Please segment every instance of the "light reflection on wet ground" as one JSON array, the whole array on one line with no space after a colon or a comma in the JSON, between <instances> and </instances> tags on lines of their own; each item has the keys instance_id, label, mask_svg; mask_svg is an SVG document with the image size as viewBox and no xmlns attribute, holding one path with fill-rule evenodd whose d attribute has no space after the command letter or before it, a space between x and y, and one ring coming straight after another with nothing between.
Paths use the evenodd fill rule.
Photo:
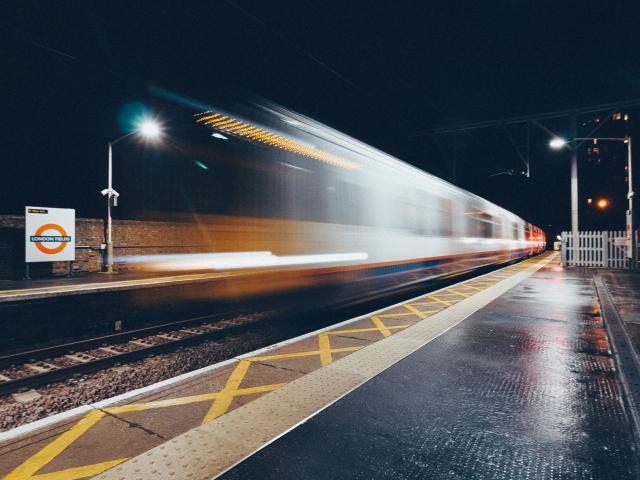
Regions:
<instances>
[{"instance_id":1,"label":"light reflection on wet ground","mask_svg":"<svg viewBox=\"0 0 640 480\"><path fill-rule=\"evenodd\" d=\"M393 478L412 479L433 478L474 479L606 479L639 478L638 457L618 378L596 302L591 273L579 270L565 271L551 264L454 328L229 472L224 478Z\"/></svg>"}]
</instances>

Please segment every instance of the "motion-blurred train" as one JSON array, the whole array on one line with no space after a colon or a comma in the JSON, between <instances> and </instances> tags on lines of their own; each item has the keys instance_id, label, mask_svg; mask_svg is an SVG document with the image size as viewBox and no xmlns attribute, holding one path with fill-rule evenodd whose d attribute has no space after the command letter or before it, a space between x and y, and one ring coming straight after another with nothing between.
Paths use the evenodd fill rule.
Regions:
<instances>
[{"instance_id":1,"label":"motion-blurred train","mask_svg":"<svg viewBox=\"0 0 640 480\"><path fill-rule=\"evenodd\" d=\"M191 217L207 248L196 253L180 253L125 257L118 260L152 271L219 271L221 280L213 295L240 296L329 285L336 291L367 292L384 290L461 274L488 265L504 263L543 252L546 244L543 231L503 208L306 117L274 105L262 103L248 116L209 107L190 112L197 133L179 150L198 155L197 164L207 170L189 174L188 204L190 209L209 212Z\"/></svg>"}]
</instances>

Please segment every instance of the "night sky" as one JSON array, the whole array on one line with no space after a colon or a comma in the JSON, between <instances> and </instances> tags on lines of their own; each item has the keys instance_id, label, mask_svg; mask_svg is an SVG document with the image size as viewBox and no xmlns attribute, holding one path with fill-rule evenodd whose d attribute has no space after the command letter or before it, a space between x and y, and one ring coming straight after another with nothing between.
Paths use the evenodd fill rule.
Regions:
<instances>
[{"instance_id":1,"label":"night sky","mask_svg":"<svg viewBox=\"0 0 640 480\"><path fill-rule=\"evenodd\" d=\"M77 207L80 215L96 216L104 204L97 192L104 187L106 142L121 135L117 117L123 105L138 101L149 102L149 87L156 86L213 104L229 95L266 98L313 118L446 179L452 181L451 138L415 138L410 135L419 130L590 105L640 97L639 7L637 1L379 1L337 1L253 2L240 0L197 2L132 1L5 2L1 8L3 64L2 83L3 126L0 138L0 186L3 198L0 213L20 213L25 203ZM553 233L569 226L569 154L550 151L545 144L550 137L539 129L532 135L532 176L528 180L519 173L523 167L504 131L497 129L462 135L458 141L456 183L509 209ZM609 145L597 157L581 154L581 206L586 228L622 228L624 208L624 146ZM608 125L606 132L616 136L635 132L639 110L629 110L631 121ZM586 207L586 195L606 195L614 201L611 209L604 213ZM568 136L568 122L559 119L546 126ZM581 118L585 134L598 114ZM516 144L522 141L524 132L515 128L510 132Z\"/></svg>"}]
</instances>

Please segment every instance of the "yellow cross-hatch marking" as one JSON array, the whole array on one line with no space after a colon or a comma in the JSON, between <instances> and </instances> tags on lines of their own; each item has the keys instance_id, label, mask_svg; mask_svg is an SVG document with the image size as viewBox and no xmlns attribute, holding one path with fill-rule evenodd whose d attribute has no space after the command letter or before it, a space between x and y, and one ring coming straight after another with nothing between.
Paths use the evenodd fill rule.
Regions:
<instances>
[{"instance_id":1,"label":"yellow cross-hatch marking","mask_svg":"<svg viewBox=\"0 0 640 480\"><path fill-rule=\"evenodd\" d=\"M471 294L463 293L465 292L460 292L459 290L451 288L449 291L457 295L459 295L465 297L465 298L469 296Z\"/></svg>"},{"instance_id":2,"label":"yellow cross-hatch marking","mask_svg":"<svg viewBox=\"0 0 640 480\"><path fill-rule=\"evenodd\" d=\"M249 369L251 363L247 360L241 360L231 374L224 388L219 393L219 394L203 420L203 423L206 423L226 412L230 405L234 397L236 392Z\"/></svg>"},{"instance_id":3,"label":"yellow cross-hatch marking","mask_svg":"<svg viewBox=\"0 0 640 480\"><path fill-rule=\"evenodd\" d=\"M318 337L318 341L320 356L321 365L324 366L329 365L332 361L330 341L327 333L321 333Z\"/></svg>"},{"instance_id":4,"label":"yellow cross-hatch marking","mask_svg":"<svg viewBox=\"0 0 640 480\"><path fill-rule=\"evenodd\" d=\"M93 410L80 420L72 427L67 431L62 434L7 475L4 480L12 480L32 478L34 474L57 456L72 443L100 420L106 414L98 410Z\"/></svg>"},{"instance_id":5,"label":"yellow cross-hatch marking","mask_svg":"<svg viewBox=\"0 0 640 480\"><path fill-rule=\"evenodd\" d=\"M412 313L417 316L421 319L425 319L428 315L426 313L421 311L416 308L411 304L405 304L404 307L410 311Z\"/></svg>"},{"instance_id":6,"label":"yellow cross-hatch marking","mask_svg":"<svg viewBox=\"0 0 640 480\"><path fill-rule=\"evenodd\" d=\"M447 307L451 306L453 303L453 302L445 300L440 299L434 295L427 295L427 297L437 303L440 303L446 306Z\"/></svg>"},{"instance_id":7,"label":"yellow cross-hatch marking","mask_svg":"<svg viewBox=\"0 0 640 480\"><path fill-rule=\"evenodd\" d=\"M416 316L416 314L414 313L394 313L396 314L377 315L378 318L391 318L409 316ZM415 304L416 303L412 304L415 305Z\"/></svg>"},{"instance_id":8,"label":"yellow cross-hatch marking","mask_svg":"<svg viewBox=\"0 0 640 480\"><path fill-rule=\"evenodd\" d=\"M128 458L122 458L116 460L78 467L71 468L60 471L36 475L32 477L35 480L74 480L94 476L99 474L124 462Z\"/></svg>"},{"instance_id":9,"label":"yellow cross-hatch marking","mask_svg":"<svg viewBox=\"0 0 640 480\"><path fill-rule=\"evenodd\" d=\"M380 318L376 316L372 316L371 319L374 324L383 336L386 337L390 336L391 334L390 330L389 330Z\"/></svg>"},{"instance_id":10,"label":"yellow cross-hatch marking","mask_svg":"<svg viewBox=\"0 0 640 480\"><path fill-rule=\"evenodd\" d=\"M461 289L471 289L479 291L525 268L523 264L506 268L501 275L494 274L479 280L471 280L437 293L425 295L421 298L431 300L424 302L415 301L401 305L410 312L404 313L379 314L370 316L373 327L330 330L318 334L318 350L256 356L240 360L229 376L224 386L220 391L182 397L109 407L99 410L92 410L79 420L68 430L57 437L5 476L3 480L74 480L97 475L123 462L129 458L113 459L98 463L70 468L63 470L38 474L38 472L108 414L114 415L190 404L200 402L213 401L202 422L206 423L222 415L228 411L235 397L270 392L286 384L282 383L240 388L249 370L252 363L314 356L318 356L322 367L332 363L334 353L351 353L364 347L362 346L331 348L330 335L379 332L383 338L392 335L391 331L404 329L411 325L401 325L387 326L382 319L406 316L414 316L421 320L456 303L461 300L445 300L437 297L449 294L465 298L474 295L474 292L462 293ZM435 310L422 311L417 309L417 305L428 305L441 307Z\"/></svg>"}]
</instances>

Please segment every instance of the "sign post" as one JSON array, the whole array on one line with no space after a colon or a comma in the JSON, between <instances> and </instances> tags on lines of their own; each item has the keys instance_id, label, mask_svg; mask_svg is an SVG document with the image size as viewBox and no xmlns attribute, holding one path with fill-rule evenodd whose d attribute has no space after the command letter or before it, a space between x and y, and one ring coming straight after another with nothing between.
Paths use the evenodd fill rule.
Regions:
<instances>
[{"instance_id":1,"label":"sign post","mask_svg":"<svg viewBox=\"0 0 640 480\"><path fill-rule=\"evenodd\" d=\"M55 208L25 206L25 261L27 265L27 279L28 275L28 263L45 262L64 261L71 262L75 260L75 210Z\"/></svg>"}]
</instances>

